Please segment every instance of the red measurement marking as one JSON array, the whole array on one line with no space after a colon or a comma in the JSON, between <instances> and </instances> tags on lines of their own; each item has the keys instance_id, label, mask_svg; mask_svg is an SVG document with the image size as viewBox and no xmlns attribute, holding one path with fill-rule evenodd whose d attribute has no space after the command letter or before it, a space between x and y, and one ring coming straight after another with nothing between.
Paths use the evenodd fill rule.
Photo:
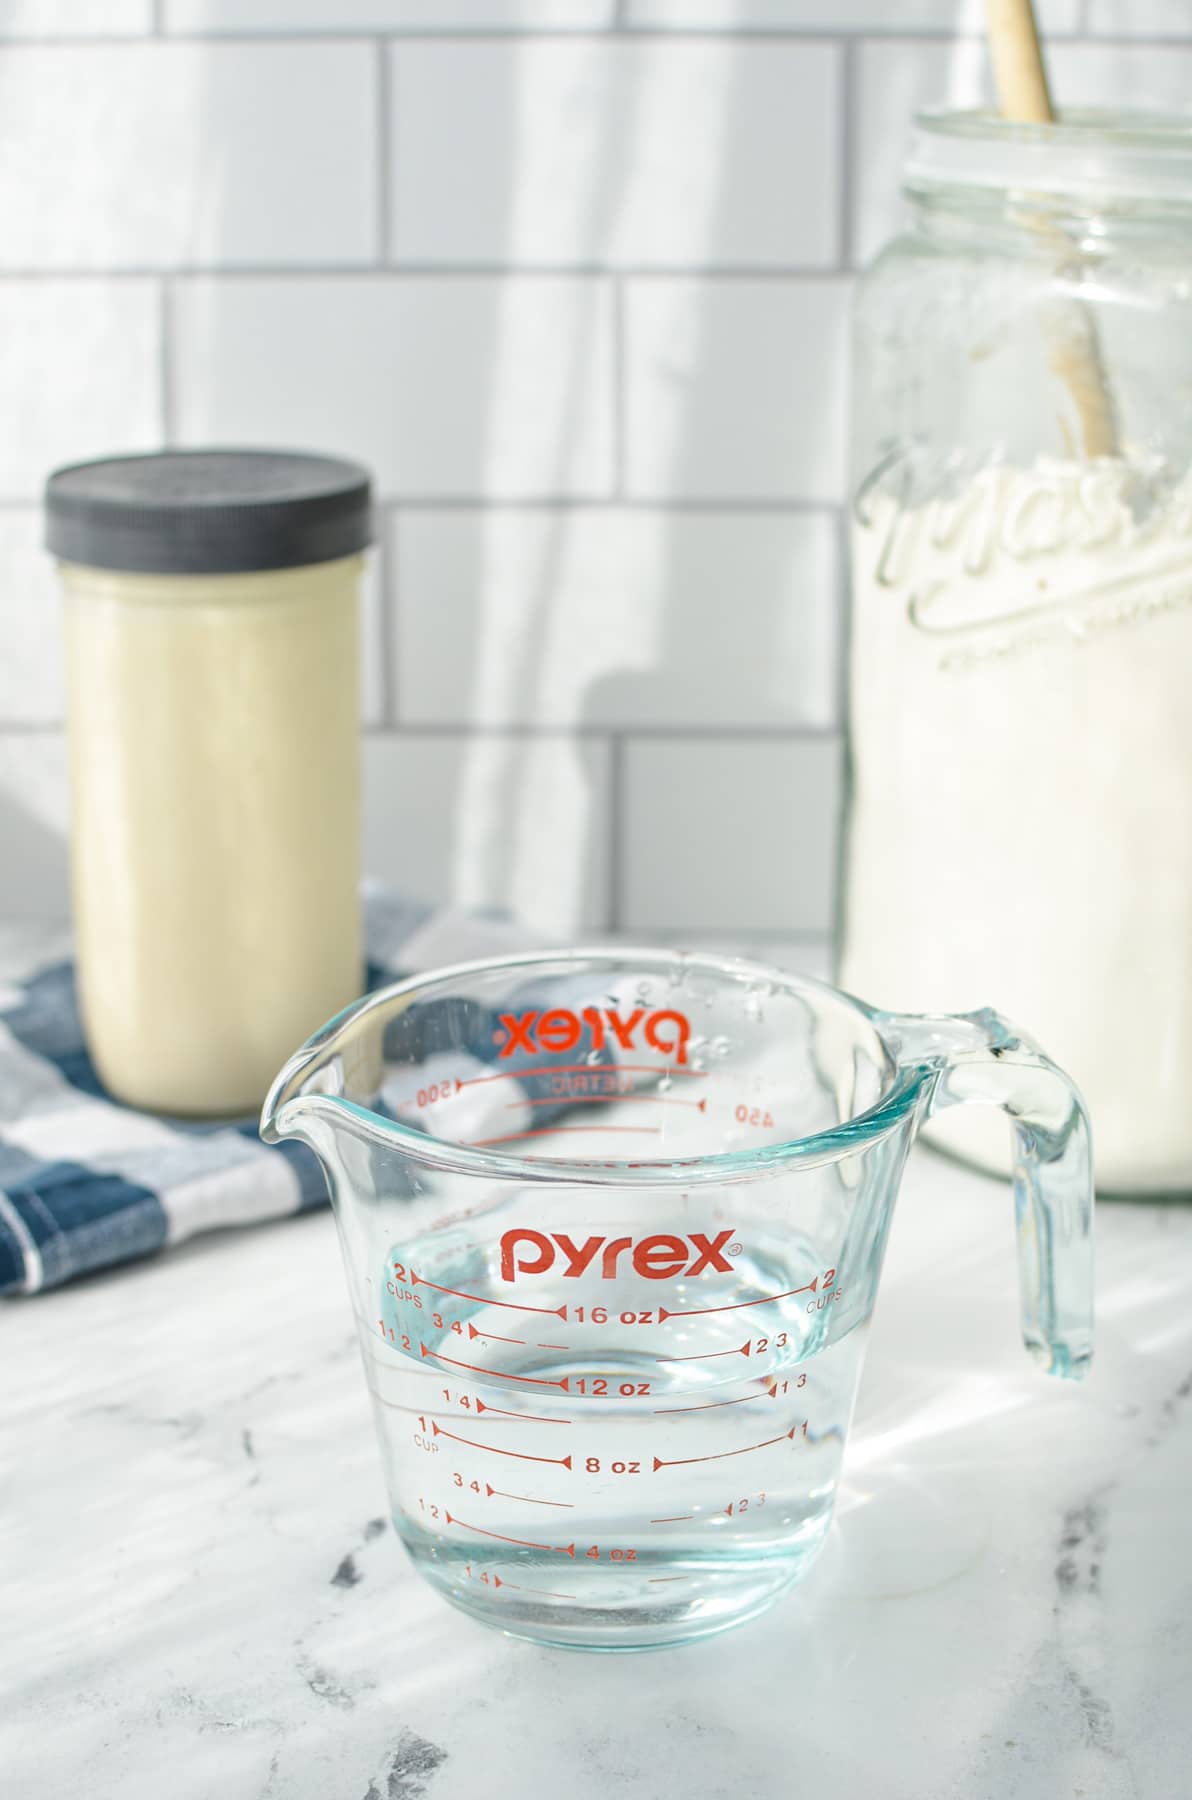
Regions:
<instances>
[{"instance_id":1,"label":"red measurement marking","mask_svg":"<svg viewBox=\"0 0 1192 1800\"><path fill-rule=\"evenodd\" d=\"M573 1419L526 1414L493 1407L478 1399L475 1403L476 1413L488 1413L498 1416L526 1422L545 1423L568 1426L574 1423ZM418 1416L420 1411L417 1407L388 1399L370 1382L366 1382L369 1391L379 1403L391 1409L403 1412L413 1416Z\"/></svg>"},{"instance_id":2,"label":"red measurement marking","mask_svg":"<svg viewBox=\"0 0 1192 1800\"><path fill-rule=\"evenodd\" d=\"M574 1422L569 1419L551 1418L521 1413L493 1407L478 1399L476 1403L476 1409L478 1413L491 1413L498 1416L533 1422L570 1425ZM404 1410L413 1411L413 1407Z\"/></svg>"},{"instance_id":3,"label":"red measurement marking","mask_svg":"<svg viewBox=\"0 0 1192 1800\"><path fill-rule=\"evenodd\" d=\"M660 1322L669 1317L680 1317L701 1315L745 1308L769 1303L805 1292L817 1292L818 1276L808 1284L795 1289L749 1301L704 1308L676 1310L659 1307Z\"/></svg>"},{"instance_id":4,"label":"red measurement marking","mask_svg":"<svg viewBox=\"0 0 1192 1800\"><path fill-rule=\"evenodd\" d=\"M556 1350L569 1350L571 1346L565 1346L557 1344L538 1342L535 1347L539 1347L548 1348Z\"/></svg>"},{"instance_id":5,"label":"red measurement marking","mask_svg":"<svg viewBox=\"0 0 1192 1800\"><path fill-rule=\"evenodd\" d=\"M443 1436L462 1444L481 1449L492 1454L499 1454L525 1460L562 1466L570 1470L572 1466L572 1459L570 1454L562 1458L545 1457L516 1452L490 1444L481 1443L455 1434L440 1426L432 1419L432 1433L434 1437Z\"/></svg>"},{"instance_id":6,"label":"red measurement marking","mask_svg":"<svg viewBox=\"0 0 1192 1800\"><path fill-rule=\"evenodd\" d=\"M696 1101L686 1100L659 1095L624 1093L591 1096L562 1093L548 1098L514 1101L507 1106L505 1110L515 1110L525 1106L534 1107L591 1104L614 1104L618 1102L630 1102L691 1107L706 1113L707 1102L706 1097Z\"/></svg>"},{"instance_id":7,"label":"red measurement marking","mask_svg":"<svg viewBox=\"0 0 1192 1800\"><path fill-rule=\"evenodd\" d=\"M653 1460L653 1472L665 1467L686 1465L711 1460L718 1460L750 1452L786 1440L793 1440L799 1427L794 1425L789 1431L779 1436L754 1445L743 1447L737 1450L684 1459L660 1459L655 1456Z\"/></svg>"},{"instance_id":8,"label":"red measurement marking","mask_svg":"<svg viewBox=\"0 0 1192 1800\"><path fill-rule=\"evenodd\" d=\"M679 1575L671 1577L648 1578L648 1585L652 1585L689 1579L687 1575Z\"/></svg>"},{"instance_id":9,"label":"red measurement marking","mask_svg":"<svg viewBox=\"0 0 1192 1800\"><path fill-rule=\"evenodd\" d=\"M573 1601L577 1600L578 1596L551 1590L541 1590L534 1587L526 1587L519 1584L515 1584L507 1580L500 1584L509 1588L547 1597L555 1597Z\"/></svg>"},{"instance_id":10,"label":"red measurement marking","mask_svg":"<svg viewBox=\"0 0 1192 1800\"><path fill-rule=\"evenodd\" d=\"M510 1380L533 1385L542 1385L558 1387L564 1391L568 1391L569 1377L555 1379L528 1377L471 1364L443 1356L429 1349L425 1344L420 1342L420 1353L423 1358L429 1358L451 1366L455 1366L497 1378Z\"/></svg>"},{"instance_id":11,"label":"red measurement marking","mask_svg":"<svg viewBox=\"0 0 1192 1800\"><path fill-rule=\"evenodd\" d=\"M747 1340L743 1345L725 1351L710 1353L703 1353L681 1357L667 1356L655 1353L657 1361L664 1362L684 1362L690 1360L708 1360L733 1354L741 1354L749 1357L751 1350L751 1340Z\"/></svg>"},{"instance_id":12,"label":"red measurement marking","mask_svg":"<svg viewBox=\"0 0 1192 1800\"><path fill-rule=\"evenodd\" d=\"M681 1522L692 1518L696 1515L679 1515L666 1518L651 1519L650 1523L658 1523Z\"/></svg>"},{"instance_id":13,"label":"red measurement marking","mask_svg":"<svg viewBox=\"0 0 1192 1800\"><path fill-rule=\"evenodd\" d=\"M537 1099L522 1098L506 1104L505 1110L519 1110L523 1108L552 1107L559 1107L564 1104L572 1105L589 1104L607 1104L620 1100L651 1098L647 1096L635 1095L627 1091L603 1095L593 1096L578 1094L562 1093L549 1097Z\"/></svg>"},{"instance_id":14,"label":"red measurement marking","mask_svg":"<svg viewBox=\"0 0 1192 1800\"><path fill-rule=\"evenodd\" d=\"M479 1337L495 1341L499 1341L519 1345L525 1345L527 1340L514 1339L490 1332L480 1332L469 1320L468 1327L468 1336L471 1341Z\"/></svg>"},{"instance_id":15,"label":"red measurement marking","mask_svg":"<svg viewBox=\"0 0 1192 1800\"><path fill-rule=\"evenodd\" d=\"M547 1069L523 1068L503 1071L489 1076L457 1081L456 1092L468 1087L502 1080L521 1079L548 1074L552 1076L573 1073L592 1075L614 1075L620 1073L640 1073L666 1078L675 1077L706 1078L709 1071L685 1066L670 1066L661 1068L649 1065L633 1065L622 1063L596 1063L579 1065L552 1065Z\"/></svg>"},{"instance_id":16,"label":"red measurement marking","mask_svg":"<svg viewBox=\"0 0 1192 1800\"><path fill-rule=\"evenodd\" d=\"M486 1482L485 1491L487 1497L502 1497L520 1501L566 1509L574 1509L574 1503L555 1502L534 1497L515 1494L495 1489Z\"/></svg>"},{"instance_id":17,"label":"red measurement marking","mask_svg":"<svg viewBox=\"0 0 1192 1800\"><path fill-rule=\"evenodd\" d=\"M472 1141L472 1147L484 1147L539 1137L578 1133L605 1133L659 1135L661 1128L657 1127L598 1126L582 1127L557 1126Z\"/></svg>"},{"instance_id":18,"label":"red measurement marking","mask_svg":"<svg viewBox=\"0 0 1192 1800\"><path fill-rule=\"evenodd\" d=\"M411 1268L409 1273L412 1285L425 1285L438 1291L475 1301L482 1305L500 1306L508 1309L557 1316L565 1321L567 1316L566 1304L555 1308L528 1306L491 1299L487 1296L480 1296L437 1284L418 1274Z\"/></svg>"},{"instance_id":19,"label":"red measurement marking","mask_svg":"<svg viewBox=\"0 0 1192 1800\"><path fill-rule=\"evenodd\" d=\"M673 1414L712 1409L744 1403L761 1397L760 1393L751 1393L733 1400L728 1400L716 1403L706 1403L694 1406L678 1408L652 1409L659 1414ZM775 1397L777 1390L777 1383L763 1390L768 1397Z\"/></svg>"},{"instance_id":20,"label":"red measurement marking","mask_svg":"<svg viewBox=\"0 0 1192 1800\"><path fill-rule=\"evenodd\" d=\"M413 1526L432 1535L442 1535L442 1531L432 1531L432 1528L424 1524L423 1521L411 1514L403 1508L398 1508L399 1515Z\"/></svg>"},{"instance_id":21,"label":"red measurement marking","mask_svg":"<svg viewBox=\"0 0 1192 1800\"><path fill-rule=\"evenodd\" d=\"M496 1540L534 1549L568 1555L574 1559L575 1553L574 1543L564 1547L551 1545L525 1540L521 1540L478 1527L452 1515L447 1511L445 1517L448 1524L454 1524L460 1527Z\"/></svg>"}]
</instances>

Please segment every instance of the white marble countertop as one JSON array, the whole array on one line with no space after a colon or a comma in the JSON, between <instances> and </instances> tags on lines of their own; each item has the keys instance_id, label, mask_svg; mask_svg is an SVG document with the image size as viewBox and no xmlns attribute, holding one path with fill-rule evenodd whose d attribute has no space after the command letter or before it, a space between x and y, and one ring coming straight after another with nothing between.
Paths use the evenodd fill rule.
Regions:
<instances>
[{"instance_id":1,"label":"white marble countertop","mask_svg":"<svg viewBox=\"0 0 1192 1800\"><path fill-rule=\"evenodd\" d=\"M1079 1387L1039 1375L1017 1344L1010 1192L917 1151L900 1200L833 1536L809 1579L762 1621L701 1645L634 1658L554 1652L500 1637L453 1612L412 1574L391 1530L330 1215L216 1237L40 1298L0 1303L0 1454L5 1514L0 1642L0 1788L25 1800L539 1800L670 1800L780 1800L809 1791L846 1800L1183 1800L1192 1779L1192 1209L1104 1204L1099 1213L1099 1341L1093 1376Z\"/></svg>"}]
</instances>

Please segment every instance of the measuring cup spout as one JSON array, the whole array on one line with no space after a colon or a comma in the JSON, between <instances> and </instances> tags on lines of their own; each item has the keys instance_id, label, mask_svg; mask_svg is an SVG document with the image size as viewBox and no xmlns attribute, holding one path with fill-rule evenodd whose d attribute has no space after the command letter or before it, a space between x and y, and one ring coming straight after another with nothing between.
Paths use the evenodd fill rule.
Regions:
<instances>
[{"instance_id":1,"label":"measuring cup spout","mask_svg":"<svg viewBox=\"0 0 1192 1800\"><path fill-rule=\"evenodd\" d=\"M314 1060L305 1048L287 1063L275 1080L263 1106L259 1128L261 1137L266 1143L275 1144L286 1138L295 1137L319 1147L316 1121L326 1109L326 1103L317 1093L304 1091L304 1082Z\"/></svg>"},{"instance_id":2,"label":"measuring cup spout","mask_svg":"<svg viewBox=\"0 0 1192 1800\"><path fill-rule=\"evenodd\" d=\"M998 1107L1008 1115L1012 1131L1014 1188L1023 1335L1028 1352L1051 1374L1080 1379L1091 1361L1093 1320L1092 1226L1093 1180L1089 1121L1081 1095L1068 1077L1024 1035L994 1012L986 1010L954 1016L877 1015L880 1031L901 1067L936 1073L926 1117L957 1105L980 1104Z\"/></svg>"},{"instance_id":3,"label":"measuring cup spout","mask_svg":"<svg viewBox=\"0 0 1192 1800\"><path fill-rule=\"evenodd\" d=\"M309 1144L326 1159L326 1151L335 1134L349 1119L343 1101L352 1092L365 1092L379 1083L383 1066L381 1046L365 1015L368 1002L350 1005L313 1036L288 1060L273 1082L262 1109L259 1135L269 1144L294 1136Z\"/></svg>"}]
</instances>

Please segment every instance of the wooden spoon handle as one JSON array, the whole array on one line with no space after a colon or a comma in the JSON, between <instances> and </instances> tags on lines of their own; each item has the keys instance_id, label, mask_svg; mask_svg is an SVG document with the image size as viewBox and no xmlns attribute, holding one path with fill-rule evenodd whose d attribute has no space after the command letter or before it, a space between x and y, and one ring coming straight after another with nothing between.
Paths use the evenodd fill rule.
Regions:
<instances>
[{"instance_id":1,"label":"wooden spoon handle","mask_svg":"<svg viewBox=\"0 0 1192 1800\"><path fill-rule=\"evenodd\" d=\"M1067 309L1057 330L1054 320L1049 345L1051 367L1069 393L1075 409L1083 452L1088 459L1115 455L1117 448L1116 422L1095 322L1087 308L1077 302ZM1031 0L987 0L988 37L999 108L1005 118L1022 122L1050 123L1055 116Z\"/></svg>"},{"instance_id":2,"label":"wooden spoon handle","mask_svg":"<svg viewBox=\"0 0 1192 1800\"><path fill-rule=\"evenodd\" d=\"M1051 122L1055 116L1031 0L987 0L988 35L996 89L1002 114L1009 119L1034 122Z\"/></svg>"}]
</instances>

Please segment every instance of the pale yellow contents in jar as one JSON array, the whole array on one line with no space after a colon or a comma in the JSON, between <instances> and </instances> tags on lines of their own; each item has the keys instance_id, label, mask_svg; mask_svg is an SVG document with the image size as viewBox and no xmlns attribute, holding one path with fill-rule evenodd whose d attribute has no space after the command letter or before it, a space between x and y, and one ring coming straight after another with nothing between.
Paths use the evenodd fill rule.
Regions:
<instances>
[{"instance_id":1,"label":"pale yellow contents in jar","mask_svg":"<svg viewBox=\"0 0 1192 1800\"><path fill-rule=\"evenodd\" d=\"M120 1099L152 1110L201 1115L249 1113L259 1105L275 1072L302 1040L360 992L357 598L359 557L311 567L249 575L186 577L118 574L64 565L73 827L73 887L80 995L87 1038L102 1081Z\"/></svg>"}]
</instances>

